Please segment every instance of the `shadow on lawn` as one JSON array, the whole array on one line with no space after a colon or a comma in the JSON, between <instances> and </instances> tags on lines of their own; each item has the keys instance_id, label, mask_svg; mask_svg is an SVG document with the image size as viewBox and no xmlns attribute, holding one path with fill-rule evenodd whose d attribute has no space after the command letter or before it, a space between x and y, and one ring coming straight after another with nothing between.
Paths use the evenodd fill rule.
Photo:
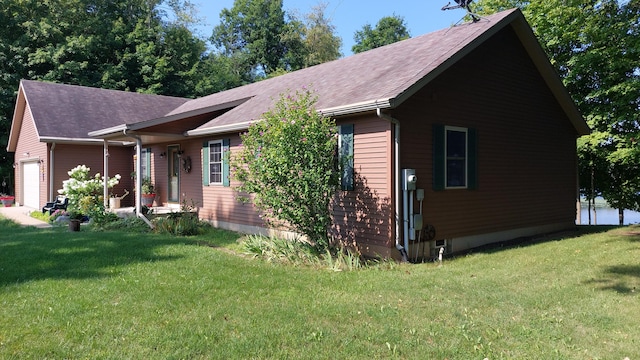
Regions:
<instances>
[{"instance_id":1,"label":"shadow on lawn","mask_svg":"<svg viewBox=\"0 0 640 360\"><path fill-rule=\"evenodd\" d=\"M190 243L180 238L147 234L119 232L99 232L85 231L70 233L64 228L56 228L44 230L26 227L12 226L10 222L2 220L0 224L0 287L36 280L49 279L81 279L112 276L117 273L120 267L129 264L156 261L170 261L179 258L178 256L159 255L157 249L174 244Z\"/></svg>"},{"instance_id":2,"label":"shadow on lawn","mask_svg":"<svg viewBox=\"0 0 640 360\"><path fill-rule=\"evenodd\" d=\"M640 265L618 265L607 267L604 271L604 277L600 279L593 279L585 283L590 284L598 284L602 290L612 290L622 294L630 295L640 291L637 287L640 282Z\"/></svg>"},{"instance_id":3,"label":"shadow on lawn","mask_svg":"<svg viewBox=\"0 0 640 360\"><path fill-rule=\"evenodd\" d=\"M591 225L587 226L583 225L578 225L575 230L564 231L555 233L543 234L535 236L523 237L505 241L493 243L449 255L453 257L467 255L473 253L493 253L514 248L519 248L531 246L548 242L559 241L570 238L574 238L597 233L603 233L619 227L620 226L602 225Z\"/></svg>"}]
</instances>

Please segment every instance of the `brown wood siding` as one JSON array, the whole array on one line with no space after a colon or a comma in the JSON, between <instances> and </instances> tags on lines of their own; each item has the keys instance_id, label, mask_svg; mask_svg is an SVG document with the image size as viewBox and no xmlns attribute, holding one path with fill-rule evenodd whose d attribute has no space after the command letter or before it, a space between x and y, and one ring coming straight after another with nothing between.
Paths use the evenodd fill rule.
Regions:
<instances>
[{"instance_id":1,"label":"brown wood siding","mask_svg":"<svg viewBox=\"0 0 640 360\"><path fill-rule=\"evenodd\" d=\"M506 28L422 89L393 114L402 123L402 168L417 168L418 187L425 189L424 222L435 226L439 238L453 238L549 224L572 223L575 218L576 176L576 132L510 28ZM478 190L432 190L433 165L432 160L433 124L473 128L477 129L478 155Z\"/></svg>"},{"instance_id":2,"label":"brown wood siding","mask_svg":"<svg viewBox=\"0 0 640 360\"><path fill-rule=\"evenodd\" d=\"M177 146L183 153L181 156L179 182L179 205L184 204L198 208L202 206L202 181L201 162L200 158L202 142L198 141L191 141L187 142L174 142L143 147L151 149L151 175L155 186L156 194L156 205L168 205L168 188L169 162L167 154L169 146ZM190 157L192 166L190 172L185 171L182 160ZM163 157L159 156L163 153Z\"/></svg>"},{"instance_id":3,"label":"brown wood siding","mask_svg":"<svg viewBox=\"0 0 640 360\"><path fill-rule=\"evenodd\" d=\"M201 159L197 165L200 176L200 186L203 192L203 210L200 216L208 220L214 220L250 226L264 227L265 225L254 205L249 203L243 203L237 200L234 188L238 183L232 180L229 187L217 185L202 186L202 163ZM204 138L199 141L200 151L201 155L203 141L230 139L230 148L232 155L238 152L241 140L238 134L220 136L209 138Z\"/></svg>"},{"instance_id":4,"label":"brown wood siding","mask_svg":"<svg viewBox=\"0 0 640 360\"><path fill-rule=\"evenodd\" d=\"M47 200L48 180L48 174L46 170L48 167L48 156L46 144L40 142L37 133L30 109L27 105L22 115L22 123L15 153L15 160L16 165L14 170L15 178L15 194L16 202L24 204L24 195L22 192L22 176L21 171L22 167L21 162L42 161L39 165L40 169L39 184L38 189L28 189L39 192L39 199L41 206L45 204Z\"/></svg>"},{"instance_id":5,"label":"brown wood siding","mask_svg":"<svg viewBox=\"0 0 640 360\"><path fill-rule=\"evenodd\" d=\"M355 189L351 191L341 191L336 198L333 210L334 236L347 243L357 242L364 252L367 245L375 245L390 246L393 238L392 230L393 210L392 164L391 125L388 121L381 119L374 115L340 119L339 124L354 124L354 149Z\"/></svg>"},{"instance_id":6,"label":"brown wood siding","mask_svg":"<svg viewBox=\"0 0 640 360\"><path fill-rule=\"evenodd\" d=\"M54 198L57 194L57 190L62 188L63 181L69 178L68 171L79 165L85 165L90 168L90 176L94 176L97 172L104 176L104 165L103 158L104 150L102 144L90 145L56 144L54 151L55 172L54 179ZM109 146L109 177L113 177L116 173L121 175L120 183L113 188L111 192L120 196L124 194L124 189L130 190L130 195L125 198L122 202L122 206L133 206L133 186L131 178L130 162L131 147Z\"/></svg>"}]
</instances>

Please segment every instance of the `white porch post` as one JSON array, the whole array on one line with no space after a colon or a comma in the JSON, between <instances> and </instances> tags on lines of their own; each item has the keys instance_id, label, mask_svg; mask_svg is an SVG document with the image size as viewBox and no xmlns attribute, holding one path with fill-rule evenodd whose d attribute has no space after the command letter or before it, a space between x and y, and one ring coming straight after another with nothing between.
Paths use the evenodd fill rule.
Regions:
<instances>
[{"instance_id":1,"label":"white porch post","mask_svg":"<svg viewBox=\"0 0 640 360\"><path fill-rule=\"evenodd\" d=\"M141 198L142 199L141 193L142 179L143 174L142 173L141 159L142 147L142 140L140 137L136 137L136 186L135 184L136 192L136 197L135 201L136 207L136 214L142 214Z\"/></svg>"},{"instance_id":2,"label":"white porch post","mask_svg":"<svg viewBox=\"0 0 640 360\"><path fill-rule=\"evenodd\" d=\"M103 190L103 202L105 209L109 207L109 192L108 188L109 168L109 152L108 141L103 139L104 157L104 167L103 174L104 178L103 185L104 183Z\"/></svg>"}]
</instances>

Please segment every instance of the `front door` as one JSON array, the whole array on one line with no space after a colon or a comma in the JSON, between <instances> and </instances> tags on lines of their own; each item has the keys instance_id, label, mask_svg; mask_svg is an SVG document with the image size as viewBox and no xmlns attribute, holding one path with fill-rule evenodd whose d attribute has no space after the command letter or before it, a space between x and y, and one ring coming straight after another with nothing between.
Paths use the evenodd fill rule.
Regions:
<instances>
[{"instance_id":1,"label":"front door","mask_svg":"<svg viewBox=\"0 0 640 360\"><path fill-rule=\"evenodd\" d=\"M180 155L179 146L169 146L168 149L168 202L179 203L180 176Z\"/></svg>"}]
</instances>

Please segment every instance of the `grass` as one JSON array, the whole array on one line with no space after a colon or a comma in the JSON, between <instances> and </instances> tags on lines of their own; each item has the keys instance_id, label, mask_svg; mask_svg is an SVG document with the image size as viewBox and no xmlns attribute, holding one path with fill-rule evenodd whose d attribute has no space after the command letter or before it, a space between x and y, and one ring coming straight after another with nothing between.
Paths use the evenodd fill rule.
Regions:
<instances>
[{"instance_id":1,"label":"grass","mask_svg":"<svg viewBox=\"0 0 640 360\"><path fill-rule=\"evenodd\" d=\"M550 359L637 359L640 342L639 294L640 284L640 228L584 228L572 236L506 248L490 249L447 260L441 266L431 263L337 272L308 266L280 265L238 254L237 234L215 230L193 238L111 231L69 233L63 228L41 229L20 227L0 219L0 359L102 359L317 358Z\"/></svg>"}]
</instances>

